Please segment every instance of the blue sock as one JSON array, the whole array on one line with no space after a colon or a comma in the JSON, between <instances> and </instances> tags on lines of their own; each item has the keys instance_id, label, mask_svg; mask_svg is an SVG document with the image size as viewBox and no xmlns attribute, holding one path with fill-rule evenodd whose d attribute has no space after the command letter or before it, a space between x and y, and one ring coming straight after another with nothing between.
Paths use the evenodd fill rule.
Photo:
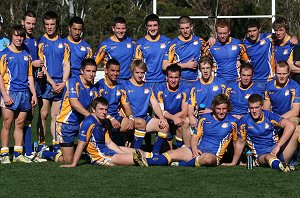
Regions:
<instances>
[{"instance_id":1,"label":"blue sock","mask_svg":"<svg viewBox=\"0 0 300 198\"><path fill-rule=\"evenodd\" d=\"M282 166L281 161L278 159L274 157L274 158L269 159L268 164L269 162L269 165L272 169L281 170L280 166Z\"/></svg>"},{"instance_id":2,"label":"blue sock","mask_svg":"<svg viewBox=\"0 0 300 198\"><path fill-rule=\"evenodd\" d=\"M160 150L168 135L169 134L163 134L165 133L158 132L158 134L156 140L154 144L153 150L152 152L156 154L159 154Z\"/></svg>"},{"instance_id":3,"label":"blue sock","mask_svg":"<svg viewBox=\"0 0 300 198\"><path fill-rule=\"evenodd\" d=\"M176 143L177 148L178 148L182 147L183 143L183 139L176 136L175 135Z\"/></svg>"},{"instance_id":4,"label":"blue sock","mask_svg":"<svg viewBox=\"0 0 300 198\"><path fill-rule=\"evenodd\" d=\"M150 158L146 158L146 159L148 163L148 165L153 166L167 166L171 161L169 155L166 153L162 154L152 154L154 155Z\"/></svg>"},{"instance_id":5,"label":"blue sock","mask_svg":"<svg viewBox=\"0 0 300 198\"><path fill-rule=\"evenodd\" d=\"M24 141L25 151L27 156L31 155L33 151L32 146L32 137L31 124L25 124L23 129L24 133Z\"/></svg>"},{"instance_id":6,"label":"blue sock","mask_svg":"<svg viewBox=\"0 0 300 198\"><path fill-rule=\"evenodd\" d=\"M45 145L45 141L42 142L38 141L38 145L37 152L41 151Z\"/></svg>"},{"instance_id":7,"label":"blue sock","mask_svg":"<svg viewBox=\"0 0 300 198\"><path fill-rule=\"evenodd\" d=\"M54 141L53 139L52 143L53 147L53 152L58 152L59 149L60 151L60 146L58 141Z\"/></svg>"},{"instance_id":8,"label":"blue sock","mask_svg":"<svg viewBox=\"0 0 300 198\"><path fill-rule=\"evenodd\" d=\"M144 138L146 134L146 132L142 130L139 130L135 129L134 134L134 148L136 149L140 149L142 145Z\"/></svg>"},{"instance_id":9,"label":"blue sock","mask_svg":"<svg viewBox=\"0 0 300 198\"><path fill-rule=\"evenodd\" d=\"M54 161L56 156L58 153L59 152L45 151L42 153L42 158L49 160L53 160Z\"/></svg>"},{"instance_id":10,"label":"blue sock","mask_svg":"<svg viewBox=\"0 0 300 198\"><path fill-rule=\"evenodd\" d=\"M23 151L23 146L14 146L14 152L13 153L14 157L17 157L21 155Z\"/></svg>"},{"instance_id":11,"label":"blue sock","mask_svg":"<svg viewBox=\"0 0 300 198\"><path fill-rule=\"evenodd\" d=\"M191 167L195 167L196 165L196 158L194 158L189 161L179 161L179 166Z\"/></svg>"}]
</instances>

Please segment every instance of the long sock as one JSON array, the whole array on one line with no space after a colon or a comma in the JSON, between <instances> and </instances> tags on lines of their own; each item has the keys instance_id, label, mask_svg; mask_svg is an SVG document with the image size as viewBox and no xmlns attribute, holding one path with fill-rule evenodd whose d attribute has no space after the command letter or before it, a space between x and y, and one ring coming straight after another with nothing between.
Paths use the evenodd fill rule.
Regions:
<instances>
[{"instance_id":1,"label":"long sock","mask_svg":"<svg viewBox=\"0 0 300 198\"><path fill-rule=\"evenodd\" d=\"M169 134L163 134L165 133L158 132L158 134L156 140L154 144L153 150L152 152L156 154L159 154L160 150L168 135Z\"/></svg>"},{"instance_id":2,"label":"long sock","mask_svg":"<svg viewBox=\"0 0 300 198\"><path fill-rule=\"evenodd\" d=\"M1 156L9 156L9 147L2 147L1 150Z\"/></svg>"},{"instance_id":3,"label":"long sock","mask_svg":"<svg viewBox=\"0 0 300 198\"><path fill-rule=\"evenodd\" d=\"M134 134L134 148L136 149L140 149L142 145L144 138L146 134L146 132L142 130L139 130L135 129Z\"/></svg>"},{"instance_id":4,"label":"long sock","mask_svg":"<svg viewBox=\"0 0 300 198\"><path fill-rule=\"evenodd\" d=\"M13 153L14 157L17 157L21 155L23 151L23 147L21 146L14 146L14 152Z\"/></svg>"},{"instance_id":5,"label":"long sock","mask_svg":"<svg viewBox=\"0 0 300 198\"><path fill-rule=\"evenodd\" d=\"M38 152L42 150L42 149L45 145L45 141L38 141L38 146L37 150Z\"/></svg>"},{"instance_id":6,"label":"long sock","mask_svg":"<svg viewBox=\"0 0 300 198\"><path fill-rule=\"evenodd\" d=\"M24 132L24 141L25 151L27 156L31 155L33 151L32 146L32 138L31 123L25 123L23 130Z\"/></svg>"},{"instance_id":7,"label":"long sock","mask_svg":"<svg viewBox=\"0 0 300 198\"><path fill-rule=\"evenodd\" d=\"M58 152L58 151L60 148L59 142L55 140L52 140L53 150L54 152Z\"/></svg>"},{"instance_id":8,"label":"long sock","mask_svg":"<svg viewBox=\"0 0 300 198\"><path fill-rule=\"evenodd\" d=\"M280 170L281 170L281 167L282 165L280 160L274 157L272 158L270 158L268 162L270 167L273 169Z\"/></svg>"},{"instance_id":9,"label":"long sock","mask_svg":"<svg viewBox=\"0 0 300 198\"><path fill-rule=\"evenodd\" d=\"M176 145L178 149L179 148L182 147L183 143L183 139L178 137L179 136L175 136L176 141Z\"/></svg>"},{"instance_id":10,"label":"long sock","mask_svg":"<svg viewBox=\"0 0 300 198\"><path fill-rule=\"evenodd\" d=\"M168 154L166 153L162 153L164 154L152 154L152 157L150 158L146 158L146 159L148 163L148 165L153 166L166 166L170 164L171 162L171 160Z\"/></svg>"},{"instance_id":11,"label":"long sock","mask_svg":"<svg viewBox=\"0 0 300 198\"><path fill-rule=\"evenodd\" d=\"M199 165L197 158L194 158L188 161L179 161L179 166L192 167L200 167L200 163Z\"/></svg>"},{"instance_id":12,"label":"long sock","mask_svg":"<svg viewBox=\"0 0 300 198\"><path fill-rule=\"evenodd\" d=\"M56 155L60 154L58 152L46 151L45 150L42 154L42 158L49 160L53 160L54 162Z\"/></svg>"}]
</instances>

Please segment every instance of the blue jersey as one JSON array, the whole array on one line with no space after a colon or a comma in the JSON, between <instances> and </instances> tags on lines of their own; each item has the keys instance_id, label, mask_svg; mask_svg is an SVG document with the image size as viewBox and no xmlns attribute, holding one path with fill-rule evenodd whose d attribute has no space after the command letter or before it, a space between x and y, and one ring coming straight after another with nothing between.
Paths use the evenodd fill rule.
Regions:
<instances>
[{"instance_id":1,"label":"blue jersey","mask_svg":"<svg viewBox=\"0 0 300 198\"><path fill-rule=\"evenodd\" d=\"M46 35L48 34L45 34L40 38L38 48L38 55L40 60L44 60L45 66L51 78L56 79L62 79L63 77L63 68L64 62L70 62L70 48L68 44L61 38L58 35L51 39Z\"/></svg>"},{"instance_id":2,"label":"blue jersey","mask_svg":"<svg viewBox=\"0 0 300 198\"><path fill-rule=\"evenodd\" d=\"M295 103L300 103L300 88L299 84L295 81L291 79L289 79L283 88L276 85L276 80L271 81L266 84L265 95L265 100L270 101L272 109L273 112L279 115L282 115L291 110L292 104Z\"/></svg>"},{"instance_id":3,"label":"blue jersey","mask_svg":"<svg viewBox=\"0 0 300 198\"><path fill-rule=\"evenodd\" d=\"M206 108L210 108L211 106L212 101L214 97L215 96L219 94L224 94L225 92L226 85L224 80L220 78L213 76L212 75L210 79L208 82L204 82L202 78L200 78L200 80L195 82L192 87L190 94L190 103L193 107L194 106L202 104L205 104Z\"/></svg>"},{"instance_id":4,"label":"blue jersey","mask_svg":"<svg viewBox=\"0 0 300 198\"><path fill-rule=\"evenodd\" d=\"M245 47L239 39L237 39L230 37L228 42L224 44L220 43L217 39L217 42L211 47L209 49L206 53L210 52L216 64L216 74L217 76L222 78L226 81L232 81L238 79L239 75L239 63L238 65L239 60L243 60L245 61L249 60Z\"/></svg>"},{"instance_id":5,"label":"blue jersey","mask_svg":"<svg viewBox=\"0 0 300 198\"><path fill-rule=\"evenodd\" d=\"M78 141L82 142L87 143L86 149L87 153L91 159L91 163L92 162L105 158L105 153L109 150L110 150L105 144L105 140L110 140L109 131L108 133L107 126L103 123L99 123L99 121L92 115L88 115L83 121L80 127L80 129L78 135Z\"/></svg>"},{"instance_id":6,"label":"blue jersey","mask_svg":"<svg viewBox=\"0 0 300 198\"><path fill-rule=\"evenodd\" d=\"M27 51L31 56L32 57L32 61L34 61L38 59L38 42L36 38L32 37L31 38L27 37L24 40L22 48Z\"/></svg>"},{"instance_id":7,"label":"blue jersey","mask_svg":"<svg viewBox=\"0 0 300 198\"><path fill-rule=\"evenodd\" d=\"M77 99L85 109L89 109L88 108L94 97L94 88L83 84L82 79L83 78L80 74L80 76L74 76L69 79L66 84L66 86L63 93L62 103L61 104L59 114L58 112L57 122L75 125L79 126L80 122L84 119L84 115L81 114L74 109L71 105L70 100L75 99Z\"/></svg>"},{"instance_id":8,"label":"blue jersey","mask_svg":"<svg viewBox=\"0 0 300 198\"><path fill-rule=\"evenodd\" d=\"M181 84L179 86L177 90L173 91L168 88L168 84L166 83L164 83L157 86L154 91L155 97L158 99L159 103L163 104L164 108L164 110L169 112L170 114L174 115L179 112L182 111L182 104L187 104L189 96L188 92L189 92L188 88L185 85Z\"/></svg>"},{"instance_id":9,"label":"blue jersey","mask_svg":"<svg viewBox=\"0 0 300 198\"><path fill-rule=\"evenodd\" d=\"M198 146L198 149L204 152L208 152L216 155L218 162L221 160L229 144L232 139L237 140L237 119L232 116L228 114L223 120L217 120L215 116L211 113L207 114L203 114L199 119L197 130L193 131L200 139Z\"/></svg>"},{"instance_id":10,"label":"blue jersey","mask_svg":"<svg viewBox=\"0 0 300 198\"><path fill-rule=\"evenodd\" d=\"M197 62L200 60L201 52L204 40L198 37L199 36L192 35L192 36L189 40L185 40L181 35L171 41L167 49L164 60L166 60L171 63L184 63L188 62L192 60ZM188 80L196 80L198 77L198 69L191 69L183 68L182 70L181 79Z\"/></svg>"},{"instance_id":11,"label":"blue jersey","mask_svg":"<svg viewBox=\"0 0 300 198\"><path fill-rule=\"evenodd\" d=\"M273 62L272 54L273 48L271 36L271 34L260 33L258 40L254 42L250 40L249 36L244 40L244 44L246 48L247 53L250 59L251 64L253 67L254 74L252 79L255 80L262 80L266 81L274 76L274 68L272 68Z\"/></svg>"},{"instance_id":12,"label":"blue jersey","mask_svg":"<svg viewBox=\"0 0 300 198\"><path fill-rule=\"evenodd\" d=\"M106 80L106 78L102 79L100 79L95 85L95 89L97 93L98 96L102 96L106 98L109 102L108 115L115 117L120 114L119 113L120 104L124 104L127 103L126 99L127 99L125 91L120 84L118 84L114 86L108 86Z\"/></svg>"},{"instance_id":13,"label":"blue jersey","mask_svg":"<svg viewBox=\"0 0 300 198\"><path fill-rule=\"evenodd\" d=\"M15 51L9 46L3 50L0 54L0 71L4 82L5 90L8 91L24 91L29 90L28 76L32 76L32 67L31 58L28 52L24 50L20 51Z\"/></svg>"},{"instance_id":14,"label":"blue jersey","mask_svg":"<svg viewBox=\"0 0 300 198\"><path fill-rule=\"evenodd\" d=\"M0 51L3 51L10 43L9 39L6 38L0 35Z\"/></svg>"},{"instance_id":15,"label":"blue jersey","mask_svg":"<svg viewBox=\"0 0 300 198\"><path fill-rule=\"evenodd\" d=\"M230 99L233 109L231 112L231 114L236 115L244 115L248 113L248 98L253 94L258 94L262 96L262 94L260 91L260 90L255 84L251 83L251 85L247 88L245 89L241 87L241 82L233 82L228 84L226 89L225 93Z\"/></svg>"},{"instance_id":16,"label":"blue jersey","mask_svg":"<svg viewBox=\"0 0 300 198\"><path fill-rule=\"evenodd\" d=\"M129 79L131 76L130 67L132 60L132 59L134 52L134 48L135 42L132 38L128 37L127 37L122 41L121 42L117 40L114 36L111 36L99 44L99 45L94 56L95 62L96 60L97 65L101 63L100 62L104 60L104 65L106 65L106 62L110 59L115 58L120 64L120 74L118 78L121 79Z\"/></svg>"},{"instance_id":17,"label":"blue jersey","mask_svg":"<svg viewBox=\"0 0 300 198\"><path fill-rule=\"evenodd\" d=\"M151 97L155 97L151 88L148 84L137 85L130 80L127 80L123 85L123 87L126 92L127 98L130 104L132 110L135 117L138 117L143 118L147 116L147 111L150 103L150 99Z\"/></svg>"},{"instance_id":18,"label":"blue jersey","mask_svg":"<svg viewBox=\"0 0 300 198\"><path fill-rule=\"evenodd\" d=\"M238 123L239 127L238 133L238 137L242 138L245 140L255 156L259 155L264 154L265 150L273 146L277 143L278 139L278 132L279 124L281 121L283 119L276 114L265 110L263 110L262 114L262 118L261 120L256 122L254 121L249 113L240 119Z\"/></svg>"},{"instance_id":19,"label":"blue jersey","mask_svg":"<svg viewBox=\"0 0 300 198\"><path fill-rule=\"evenodd\" d=\"M88 44L82 39L78 42L72 41L70 37L69 35L68 37L63 40L69 45L70 49L70 59L71 73L71 77L75 75L78 76L82 73L80 71L81 65L81 63L84 59L93 57L92 56L92 50L89 44Z\"/></svg>"},{"instance_id":20,"label":"blue jersey","mask_svg":"<svg viewBox=\"0 0 300 198\"><path fill-rule=\"evenodd\" d=\"M275 42L274 47L274 56L276 63L282 60L286 61L288 60L292 50L294 46L292 45L290 41L291 38L288 34L283 40L282 44L281 42L280 44Z\"/></svg>"},{"instance_id":21,"label":"blue jersey","mask_svg":"<svg viewBox=\"0 0 300 198\"><path fill-rule=\"evenodd\" d=\"M147 70L145 78L146 78L146 82L163 82L167 79L162 69L162 64L164 57L165 54L167 50L167 47L170 41L170 39L162 35L157 35L159 36L155 39L157 40L152 40L149 35L146 36L137 41L135 50L135 54L134 58L141 60L146 63L147 67Z\"/></svg>"}]
</instances>

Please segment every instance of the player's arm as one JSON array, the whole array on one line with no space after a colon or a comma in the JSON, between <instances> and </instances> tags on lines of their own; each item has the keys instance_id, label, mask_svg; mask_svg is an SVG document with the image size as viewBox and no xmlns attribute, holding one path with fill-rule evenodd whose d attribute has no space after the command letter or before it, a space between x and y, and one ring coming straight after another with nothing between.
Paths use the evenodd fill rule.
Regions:
<instances>
[{"instance_id":1,"label":"player's arm","mask_svg":"<svg viewBox=\"0 0 300 198\"><path fill-rule=\"evenodd\" d=\"M263 106L264 110L272 111L271 110L271 104L270 100L264 100Z\"/></svg>"},{"instance_id":2,"label":"player's arm","mask_svg":"<svg viewBox=\"0 0 300 198\"><path fill-rule=\"evenodd\" d=\"M83 151L86 146L86 142L78 141L78 142L73 158L73 162L70 164L61 165L60 167L76 167L78 163L78 162L80 159Z\"/></svg>"},{"instance_id":3,"label":"player's arm","mask_svg":"<svg viewBox=\"0 0 300 198\"><path fill-rule=\"evenodd\" d=\"M32 95L31 102L32 106L35 106L37 103L37 97L35 88L34 84L34 80L32 72L32 63L30 58L28 65L28 76L29 88Z\"/></svg>"},{"instance_id":4,"label":"player's arm","mask_svg":"<svg viewBox=\"0 0 300 198\"><path fill-rule=\"evenodd\" d=\"M58 84L57 90L54 91L61 92L62 92L64 88L66 85L67 80L69 79L70 73L70 48L68 44L65 44L64 56L63 69L63 75L62 82Z\"/></svg>"},{"instance_id":5,"label":"player's arm","mask_svg":"<svg viewBox=\"0 0 300 198\"><path fill-rule=\"evenodd\" d=\"M283 113L282 117L287 119L291 117L297 117L299 115L300 109L300 104L298 103L292 103L292 107L291 110L290 110L284 114Z\"/></svg>"},{"instance_id":6,"label":"player's arm","mask_svg":"<svg viewBox=\"0 0 300 198\"><path fill-rule=\"evenodd\" d=\"M153 93L152 92L152 96L150 98L150 102L153 110L156 116L158 117L160 126L162 128L164 128L168 126L167 120L164 118L163 113L158 102Z\"/></svg>"},{"instance_id":7,"label":"player's arm","mask_svg":"<svg viewBox=\"0 0 300 198\"><path fill-rule=\"evenodd\" d=\"M110 149L118 153L126 153L118 146L109 138L107 139L105 139L105 145Z\"/></svg>"},{"instance_id":8,"label":"player's arm","mask_svg":"<svg viewBox=\"0 0 300 198\"><path fill-rule=\"evenodd\" d=\"M5 73L7 70L7 62L5 60L5 56L7 55L3 55L1 56L0 65L0 71L1 69L0 76L0 88L1 92L4 102L5 106L13 104L14 102L10 97L8 93L6 92L5 88L4 81L3 77Z\"/></svg>"},{"instance_id":9,"label":"player's arm","mask_svg":"<svg viewBox=\"0 0 300 198\"><path fill-rule=\"evenodd\" d=\"M72 108L76 110L78 112L86 117L86 116L90 115L90 112L84 108L77 98L70 98L70 103Z\"/></svg>"},{"instance_id":10,"label":"player's arm","mask_svg":"<svg viewBox=\"0 0 300 198\"><path fill-rule=\"evenodd\" d=\"M191 146L193 157L194 158L198 157L198 156L202 155L202 153L199 149L198 151L198 145L200 137L198 135L194 134L193 134L191 138Z\"/></svg>"},{"instance_id":11,"label":"player's arm","mask_svg":"<svg viewBox=\"0 0 300 198\"><path fill-rule=\"evenodd\" d=\"M297 46L293 48L289 57L287 61L291 72L294 73L300 73L300 46Z\"/></svg>"}]
</instances>

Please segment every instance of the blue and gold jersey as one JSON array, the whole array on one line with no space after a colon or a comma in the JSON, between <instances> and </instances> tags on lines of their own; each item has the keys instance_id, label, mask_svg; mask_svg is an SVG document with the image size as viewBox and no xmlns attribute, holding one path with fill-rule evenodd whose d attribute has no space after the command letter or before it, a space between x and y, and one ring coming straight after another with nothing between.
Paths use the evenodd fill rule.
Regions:
<instances>
[{"instance_id":1,"label":"blue and gold jersey","mask_svg":"<svg viewBox=\"0 0 300 198\"><path fill-rule=\"evenodd\" d=\"M87 143L86 150L88 154L91 159L91 162L93 162L103 158L103 153L108 150L108 148L105 144L105 140L109 140L110 138L107 128L107 126L103 123L99 123L99 121L92 115L90 115L85 118L81 124L80 129L78 135L78 141L82 142Z\"/></svg>"},{"instance_id":2,"label":"blue and gold jersey","mask_svg":"<svg viewBox=\"0 0 300 198\"><path fill-rule=\"evenodd\" d=\"M167 79L162 69L162 63L168 46L171 40L171 39L168 38L162 35L157 35L159 36L155 39L157 40L152 40L149 35L147 35L136 42L135 53L134 58L141 60L146 63L147 67L146 77L145 75L146 82L163 82Z\"/></svg>"},{"instance_id":3,"label":"blue and gold jersey","mask_svg":"<svg viewBox=\"0 0 300 198\"><path fill-rule=\"evenodd\" d=\"M32 37L31 38L27 37L24 40L23 45L22 43L22 48L28 52L31 56L32 57L32 61L34 61L38 59L38 42L36 38Z\"/></svg>"},{"instance_id":4,"label":"blue and gold jersey","mask_svg":"<svg viewBox=\"0 0 300 198\"><path fill-rule=\"evenodd\" d=\"M104 61L104 65L106 65L106 62L110 59L115 58L120 64L120 74L118 78L121 79L129 79L131 76L130 67L132 60L134 52L134 48L135 42L132 38L128 37L122 41L121 42L117 40L113 35L102 42L100 44L98 47L94 56L95 62L96 60L97 66L102 61Z\"/></svg>"},{"instance_id":5,"label":"blue and gold jersey","mask_svg":"<svg viewBox=\"0 0 300 198\"><path fill-rule=\"evenodd\" d=\"M206 108L210 108L211 106L212 101L214 97L215 96L219 94L224 94L225 92L226 85L224 80L220 78L213 76L212 75L210 79L208 82L204 82L202 78L199 79L199 81L194 82L190 94L190 101L189 103L193 106L197 106L195 105L205 104Z\"/></svg>"},{"instance_id":6,"label":"blue and gold jersey","mask_svg":"<svg viewBox=\"0 0 300 198\"><path fill-rule=\"evenodd\" d=\"M71 77L75 75L79 76L81 74L80 70L82 61L87 58L91 58L92 56L92 50L89 44L88 44L82 39L78 42L73 41L69 38L71 37L69 36L63 40L69 45L70 49L70 57L71 73Z\"/></svg>"},{"instance_id":7,"label":"blue and gold jersey","mask_svg":"<svg viewBox=\"0 0 300 198\"><path fill-rule=\"evenodd\" d=\"M9 39L4 37L0 35L0 51L3 51L10 43Z\"/></svg>"},{"instance_id":8,"label":"blue and gold jersey","mask_svg":"<svg viewBox=\"0 0 300 198\"><path fill-rule=\"evenodd\" d=\"M105 97L108 101L109 102L108 115L115 117L118 115L119 115L120 104L124 104L127 103L127 99L125 90L122 87L122 85L118 84L114 86L108 86L106 80L106 78L102 79L100 79L95 85L96 95Z\"/></svg>"},{"instance_id":9,"label":"blue and gold jersey","mask_svg":"<svg viewBox=\"0 0 300 198\"><path fill-rule=\"evenodd\" d=\"M45 66L51 78L56 79L62 79L63 77L63 66L64 62L70 62L70 48L68 44L61 38L57 35L55 38L51 39L46 35L48 34L44 34L40 39L39 41L38 50L38 55L40 60L44 60Z\"/></svg>"},{"instance_id":10,"label":"blue and gold jersey","mask_svg":"<svg viewBox=\"0 0 300 198\"><path fill-rule=\"evenodd\" d=\"M147 111L150 103L150 99L151 97L155 97L153 92L151 88L148 84L145 83L141 85L138 85L134 83L130 80L129 80L122 84L127 96L127 100L129 101L131 108L135 117L140 117L142 118L146 116L147 115Z\"/></svg>"},{"instance_id":11,"label":"blue and gold jersey","mask_svg":"<svg viewBox=\"0 0 300 198\"><path fill-rule=\"evenodd\" d=\"M274 47L274 55L275 61L276 63L282 60L286 61L288 60L292 50L294 46L292 45L290 41L291 38L288 34L283 40L282 44L281 42L280 44L275 42Z\"/></svg>"},{"instance_id":12,"label":"blue and gold jersey","mask_svg":"<svg viewBox=\"0 0 300 198\"><path fill-rule=\"evenodd\" d=\"M199 61L200 59L202 47L204 46L204 40L194 35L188 40L186 40L180 35L171 41L167 49L164 60L166 60L171 63L185 63L192 60L195 61ZM182 70L181 79L188 80L196 80L198 77L198 69L191 69L183 68Z\"/></svg>"},{"instance_id":13,"label":"blue and gold jersey","mask_svg":"<svg viewBox=\"0 0 300 198\"><path fill-rule=\"evenodd\" d=\"M245 89L241 87L241 82L232 82L227 85L225 93L230 99L231 103L233 107L231 114L236 115L244 115L248 113L248 98L253 94L258 94L262 96L262 94L260 91L260 90L255 84L251 83L251 85L247 88Z\"/></svg>"},{"instance_id":14,"label":"blue and gold jersey","mask_svg":"<svg viewBox=\"0 0 300 198\"><path fill-rule=\"evenodd\" d=\"M4 82L5 90L8 91L24 91L29 90L28 76L32 76L32 68L31 57L28 52L24 50L20 51L15 51L10 47L12 46L9 46L3 50L0 54L0 71Z\"/></svg>"},{"instance_id":15,"label":"blue and gold jersey","mask_svg":"<svg viewBox=\"0 0 300 198\"><path fill-rule=\"evenodd\" d=\"M59 114L58 112L57 122L76 125L79 125L80 123L84 118L84 116L76 111L71 105L70 100L75 99L77 99L85 109L89 109L88 108L94 97L94 88L83 84L82 79L83 78L80 74L80 76L74 76L69 79L66 84L66 86L63 93L62 103L61 104Z\"/></svg>"},{"instance_id":16,"label":"blue and gold jersey","mask_svg":"<svg viewBox=\"0 0 300 198\"><path fill-rule=\"evenodd\" d=\"M266 81L274 76L274 68L272 67L273 63L273 58L272 54L273 48L271 36L271 34L260 33L258 40L254 42L249 39L251 38L247 37L243 42L246 48L247 53L250 59L251 64L253 67L254 74L253 76L253 80L264 80Z\"/></svg>"},{"instance_id":17,"label":"blue and gold jersey","mask_svg":"<svg viewBox=\"0 0 300 198\"><path fill-rule=\"evenodd\" d=\"M241 118L238 123L239 127L238 133L238 137L242 138L245 140L255 156L260 155L268 148L269 148L273 146L277 143L278 139L278 134L279 124L283 118L282 118L276 114L265 110L263 110L262 114L262 118L257 122L254 121L249 113Z\"/></svg>"},{"instance_id":18,"label":"blue and gold jersey","mask_svg":"<svg viewBox=\"0 0 300 198\"><path fill-rule=\"evenodd\" d=\"M273 112L279 115L282 115L291 110L292 104L295 103L300 103L300 88L299 84L295 81L291 79L289 79L284 87L280 87L276 85L276 80L271 81L266 84L265 93L265 100L270 101L272 108L272 112Z\"/></svg>"},{"instance_id":19,"label":"blue and gold jersey","mask_svg":"<svg viewBox=\"0 0 300 198\"><path fill-rule=\"evenodd\" d=\"M227 43L223 44L218 41L211 47L210 47L206 53L206 54L210 53L212 56L216 65L216 74L217 76L222 78L226 81L232 81L238 79L239 75L239 60L241 60L245 61L249 60L248 55L247 55L245 46L243 45L241 40L233 38L234 37L229 37L229 41Z\"/></svg>"},{"instance_id":20,"label":"blue and gold jersey","mask_svg":"<svg viewBox=\"0 0 300 198\"><path fill-rule=\"evenodd\" d=\"M203 151L212 153L216 155L219 162L222 158L231 140L237 140L237 119L229 114L221 121L216 118L211 112L207 114L203 114L199 119L197 130L194 131L194 134L200 138L198 146L198 149Z\"/></svg>"},{"instance_id":21,"label":"blue and gold jersey","mask_svg":"<svg viewBox=\"0 0 300 198\"><path fill-rule=\"evenodd\" d=\"M154 91L155 96L159 102L159 103L163 104L164 108L164 110L169 112L170 114L174 115L179 112L182 111L182 104L186 103L187 104L189 96L189 91L187 87L185 85L181 84L179 86L177 90L175 91L170 90L168 87L168 83L166 82L167 83L163 83L157 86Z\"/></svg>"}]
</instances>

